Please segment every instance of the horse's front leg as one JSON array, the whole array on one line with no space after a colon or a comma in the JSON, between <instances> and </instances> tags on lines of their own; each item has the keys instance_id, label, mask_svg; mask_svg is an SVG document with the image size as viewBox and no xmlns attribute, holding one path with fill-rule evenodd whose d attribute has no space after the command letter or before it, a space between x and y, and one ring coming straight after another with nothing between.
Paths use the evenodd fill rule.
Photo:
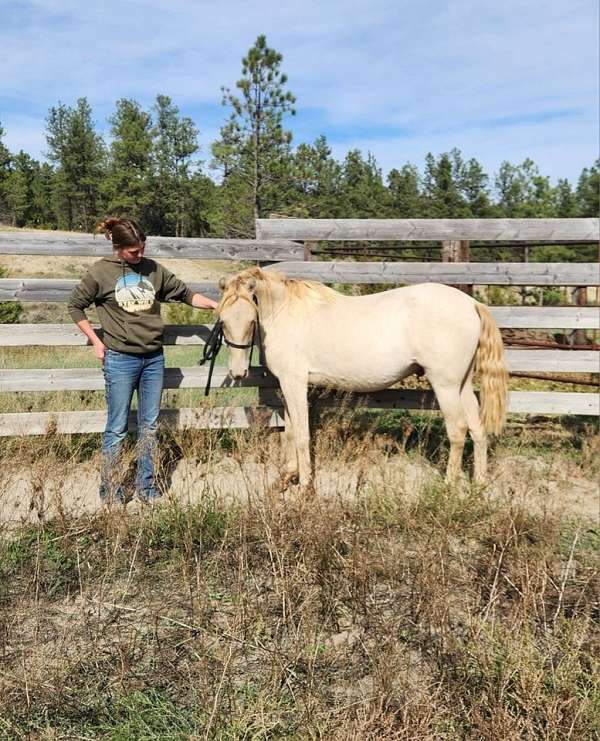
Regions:
<instances>
[{"instance_id":1,"label":"horse's front leg","mask_svg":"<svg viewBox=\"0 0 600 741\"><path fill-rule=\"evenodd\" d=\"M307 380L303 380L295 378L284 381L280 378L280 383L291 427L298 469L299 482L302 487L308 487L312 481L309 445L309 430L307 394L308 386Z\"/></svg>"},{"instance_id":2,"label":"horse's front leg","mask_svg":"<svg viewBox=\"0 0 600 741\"><path fill-rule=\"evenodd\" d=\"M297 483L299 475L298 460L293 429L291 420L287 405L284 398L284 422L285 426L283 436L285 455L285 468L283 478L283 486L285 487L291 483Z\"/></svg>"}]
</instances>

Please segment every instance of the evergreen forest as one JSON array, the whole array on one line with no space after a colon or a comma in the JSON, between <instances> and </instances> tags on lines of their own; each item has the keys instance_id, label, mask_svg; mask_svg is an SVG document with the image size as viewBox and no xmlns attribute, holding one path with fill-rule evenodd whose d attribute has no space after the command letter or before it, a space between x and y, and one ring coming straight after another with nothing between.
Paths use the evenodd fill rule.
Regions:
<instances>
[{"instance_id":1,"label":"evergreen forest","mask_svg":"<svg viewBox=\"0 0 600 741\"><path fill-rule=\"evenodd\" d=\"M127 215L138 219L149 235L253 238L255 217L352 218L466 218L599 216L600 159L583 169L576 183L561 178L554 185L529 158L520 163L503 162L496 173L487 174L481 164L456 148L448 152L426 154L422 170L412 163L400 163L385 176L373 155L353 149L340 161L335 158L324 134L312 141L295 143L287 126L296 112L296 101L282 67L282 55L268 46L265 36L259 36L242 61L241 77L232 89L222 88L224 119L218 138L201 154L197 123L182 114L170 96L158 94L150 110L144 110L135 99L118 99L109 120L108 136L99 134L90 103L84 96L71 105L60 102L49 110L46 120L46 160L40 162L24 151L11 152L3 142L5 134L0 121L0 223L15 227L90 231L106 214Z\"/></svg>"}]
</instances>

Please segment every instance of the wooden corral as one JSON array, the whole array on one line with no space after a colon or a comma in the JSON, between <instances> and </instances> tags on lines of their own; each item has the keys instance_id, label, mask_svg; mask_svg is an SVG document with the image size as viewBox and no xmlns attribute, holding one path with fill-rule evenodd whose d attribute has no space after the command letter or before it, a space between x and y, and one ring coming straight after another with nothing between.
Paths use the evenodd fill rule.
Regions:
<instances>
[{"instance_id":1,"label":"wooden corral","mask_svg":"<svg viewBox=\"0 0 600 741\"><path fill-rule=\"evenodd\" d=\"M311 248L317 240L358 242L375 240L419 242L437 240L446 244L446 254L453 254L447 243L462 242L456 256L468 255L468 239L529 243L533 240L550 244L598 242L600 228L599 219L349 220L258 219L256 240L242 240L148 237L146 255L155 258L216 259L266 263L292 277L348 284L404 284L433 281L463 286L541 286L594 287L600 285L600 264L594 263L342 262L310 260ZM240 386L261 387L260 400L265 409L246 407L165 410L161 416L166 424L191 428L246 427L259 421L270 426L282 426L276 380L255 367ZM495 306L490 309L502 329L562 330L600 330L600 308L596 306ZM86 234L0 231L0 255L101 256L107 253L106 240ZM600 370L600 353L595 349L511 348L506 352L510 372L597 374ZM0 392L28 392L102 389L104 385L101 368L54 369L36 370L0 370ZM51 430L66 433L98 432L104 428L105 414L101 411L69 412L0 414L0 436L44 434ZM598 393L510 391L509 408L510 413L599 415L600 408ZM74 325L50 324L0 325L0 346L83 346L88 342ZM4 279L0 281L0 301L43 302L65 302L77 280ZM378 408L435 409L431 392L394 388L378 393L344 398L344 402ZM206 385L208 370L200 367L166 369L165 388L200 388ZM211 326L170 326L165 329L165 344L203 345ZM230 384L224 370L216 367L211 387L219 388ZM189 284L193 288L215 298L219 291L214 283ZM318 404L335 405L340 401L336 394L320 395Z\"/></svg>"}]
</instances>

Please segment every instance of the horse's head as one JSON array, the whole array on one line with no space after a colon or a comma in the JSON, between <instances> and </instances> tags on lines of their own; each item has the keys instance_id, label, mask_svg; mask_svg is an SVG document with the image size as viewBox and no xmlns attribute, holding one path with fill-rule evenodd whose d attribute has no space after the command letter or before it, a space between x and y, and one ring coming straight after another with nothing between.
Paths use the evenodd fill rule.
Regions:
<instances>
[{"instance_id":1,"label":"horse's head","mask_svg":"<svg viewBox=\"0 0 600 741\"><path fill-rule=\"evenodd\" d=\"M217 310L219 319L222 323L224 340L229 349L228 371L233 378L240 379L247 376L253 339L258 319L258 310L254 298L256 287L256 279L252 276L246 276L242 274L234 277L222 277L219 282L219 287L223 294L221 301Z\"/></svg>"}]
</instances>

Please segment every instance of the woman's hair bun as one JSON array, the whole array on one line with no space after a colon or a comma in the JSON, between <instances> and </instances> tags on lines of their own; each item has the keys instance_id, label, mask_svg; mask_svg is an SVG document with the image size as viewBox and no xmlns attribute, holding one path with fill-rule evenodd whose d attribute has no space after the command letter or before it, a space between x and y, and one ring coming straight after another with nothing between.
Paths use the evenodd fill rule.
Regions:
<instances>
[{"instance_id":1,"label":"woman's hair bun","mask_svg":"<svg viewBox=\"0 0 600 741\"><path fill-rule=\"evenodd\" d=\"M121 223L121 219L114 217L108 217L98 224L95 229L95 233L103 233L108 240L112 240L112 233L114 226Z\"/></svg>"},{"instance_id":2,"label":"woman's hair bun","mask_svg":"<svg viewBox=\"0 0 600 741\"><path fill-rule=\"evenodd\" d=\"M113 217L108 217L98 224L95 230L96 233L104 233L106 238L112 241L114 248L124 247L133 246L139 243L145 243L146 236L137 223L133 219Z\"/></svg>"}]
</instances>

